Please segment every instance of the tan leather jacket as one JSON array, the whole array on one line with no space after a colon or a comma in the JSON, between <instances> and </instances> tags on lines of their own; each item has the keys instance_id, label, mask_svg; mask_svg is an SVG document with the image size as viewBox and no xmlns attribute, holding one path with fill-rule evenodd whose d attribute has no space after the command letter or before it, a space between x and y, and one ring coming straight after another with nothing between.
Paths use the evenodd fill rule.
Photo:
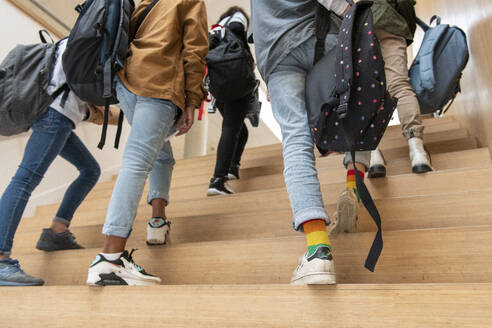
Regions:
<instances>
[{"instance_id":1,"label":"tan leather jacket","mask_svg":"<svg viewBox=\"0 0 492 328\"><path fill-rule=\"evenodd\" d=\"M129 49L129 54L124 69L118 74L125 86L136 95L169 100L182 109L189 105L198 107L205 96L203 88L203 79L205 72L205 57L208 51L208 29L206 8L203 0L160 0L150 12L141 25ZM137 7L131 19L131 30L135 26L138 16L152 0L143 0Z\"/></svg>"}]
</instances>

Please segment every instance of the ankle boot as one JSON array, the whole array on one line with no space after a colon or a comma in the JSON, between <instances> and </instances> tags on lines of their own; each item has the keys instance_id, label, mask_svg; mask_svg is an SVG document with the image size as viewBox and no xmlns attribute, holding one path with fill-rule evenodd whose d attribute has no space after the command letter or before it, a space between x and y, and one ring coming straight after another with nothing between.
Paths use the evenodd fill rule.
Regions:
<instances>
[{"instance_id":1,"label":"ankle boot","mask_svg":"<svg viewBox=\"0 0 492 328\"><path fill-rule=\"evenodd\" d=\"M374 178L385 177L386 175L386 170L385 166L386 164L383 156L379 148L375 148L377 149L371 152L370 168L368 173L368 177L370 178Z\"/></svg>"},{"instance_id":2,"label":"ankle boot","mask_svg":"<svg viewBox=\"0 0 492 328\"><path fill-rule=\"evenodd\" d=\"M413 137L408 140L409 148L409 155L412 167L412 171L417 174L424 173L428 172L433 170L431 166L430 160L430 156L424 148L423 141L421 138Z\"/></svg>"}]
</instances>

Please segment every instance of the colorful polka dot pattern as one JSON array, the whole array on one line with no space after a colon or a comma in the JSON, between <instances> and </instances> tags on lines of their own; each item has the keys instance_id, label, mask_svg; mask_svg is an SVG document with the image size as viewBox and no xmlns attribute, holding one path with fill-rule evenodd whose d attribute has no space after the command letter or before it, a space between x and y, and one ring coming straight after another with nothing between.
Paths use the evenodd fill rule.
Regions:
<instances>
[{"instance_id":1,"label":"colorful polka dot pattern","mask_svg":"<svg viewBox=\"0 0 492 328\"><path fill-rule=\"evenodd\" d=\"M338 36L337 59L334 63L337 67L335 76L339 98L348 103L348 109L345 118L339 117L336 107L325 105L322 109L322 114L316 123L311 126L311 132L314 140L321 152L336 151L350 151L349 147L346 143L342 126L346 125L348 131L353 131L352 137L355 143L355 150L372 150L376 148L380 141L396 107L396 99L391 97L387 91L384 70L384 63L378 41L373 32L372 14L367 10L360 12L353 17L349 15L343 20L340 32ZM359 31L358 35L353 35L351 31ZM363 22L358 26L353 26L358 22ZM350 92L342 92L348 88ZM363 20L356 16L360 14Z\"/></svg>"}]
</instances>

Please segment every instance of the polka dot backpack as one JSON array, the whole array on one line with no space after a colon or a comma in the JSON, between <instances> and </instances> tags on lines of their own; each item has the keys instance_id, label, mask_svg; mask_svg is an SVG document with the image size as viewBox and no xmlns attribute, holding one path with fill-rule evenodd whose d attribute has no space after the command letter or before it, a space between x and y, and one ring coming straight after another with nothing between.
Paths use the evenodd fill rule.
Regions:
<instances>
[{"instance_id":1,"label":"polka dot backpack","mask_svg":"<svg viewBox=\"0 0 492 328\"><path fill-rule=\"evenodd\" d=\"M337 19L319 4L316 14L316 30L317 42L314 67L309 73L306 80L306 101L312 138L319 151L323 154L333 151L351 152L354 159L356 151L365 151L374 150L379 143L396 107L397 100L391 97L387 91L383 60L379 43L374 34L373 21L371 7L374 2L363 0L354 4L352 0L347 0L352 7L341 22L338 31L337 46L331 49L324 50L325 39L332 29L326 26L326 22L333 26ZM372 271L382 250L382 234L379 214L370 195L361 178L356 174L357 187L363 203L378 226L378 232L366 262L366 268Z\"/></svg>"}]
</instances>

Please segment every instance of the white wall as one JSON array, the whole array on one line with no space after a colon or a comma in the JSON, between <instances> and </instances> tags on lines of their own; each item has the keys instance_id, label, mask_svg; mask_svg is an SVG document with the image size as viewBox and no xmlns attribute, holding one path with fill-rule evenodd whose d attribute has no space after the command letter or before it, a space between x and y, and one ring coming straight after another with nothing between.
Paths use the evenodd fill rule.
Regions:
<instances>
[{"instance_id":1,"label":"white wall","mask_svg":"<svg viewBox=\"0 0 492 328\"><path fill-rule=\"evenodd\" d=\"M1 37L0 58L4 58L8 52L18 44L39 42L38 31L42 27L7 1L0 0L0 10L2 17L0 24ZM78 174L76 169L63 159L57 158L48 171L39 187L34 191L24 216L32 216L36 205L43 204L55 203L60 201L67 186ZM110 127L108 132L107 145L103 151L96 148L100 134L100 127L92 124L83 123L75 131L98 161L101 166L103 172L101 180L107 180L117 173L121 158L121 150L117 151L112 148L115 131L115 127ZM0 137L0 154L2 154L0 176L0 192L3 193L21 160L29 135L28 134L8 138ZM124 145L130 127L124 126L121 145Z\"/></svg>"}]
</instances>

